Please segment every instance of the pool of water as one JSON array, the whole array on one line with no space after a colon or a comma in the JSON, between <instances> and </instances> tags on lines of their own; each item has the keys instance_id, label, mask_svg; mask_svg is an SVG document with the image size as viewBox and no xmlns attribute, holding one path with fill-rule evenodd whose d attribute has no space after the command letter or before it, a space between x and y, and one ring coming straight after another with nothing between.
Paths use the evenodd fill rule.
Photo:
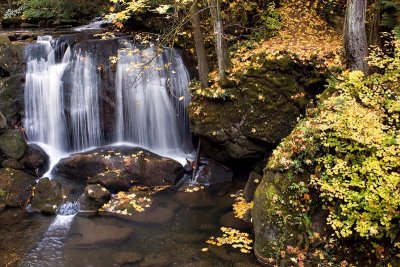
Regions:
<instances>
[{"instance_id":1,"label":"pool of water","mask_svg":"<svg viewBox=\"0 0 400 267\"><path fill-rule=\"evenodd\" d=\"M0 230L0 242L2 246L13 239L18 240L15 245L17 253L15 255L19 261L8 266L127 266L153 267L172 266L258 266L255 257L250 254L242 254L238 250L226 246L220 247L207 247L206 240L213 236L220 236L220 217L232 210L233 197L229 196L244 185L228 184L191 193L183 192L162 192L155 195L151 208L135 217L134 221L127 217L122 216L118 217L109 214L97 215L82 213L75 216L62 216L52 217L37 215L31 215L20 223L9 227L8 231ZM201 250L206 247L210 248L205 253Z\"/></svg>"}]
</instances>

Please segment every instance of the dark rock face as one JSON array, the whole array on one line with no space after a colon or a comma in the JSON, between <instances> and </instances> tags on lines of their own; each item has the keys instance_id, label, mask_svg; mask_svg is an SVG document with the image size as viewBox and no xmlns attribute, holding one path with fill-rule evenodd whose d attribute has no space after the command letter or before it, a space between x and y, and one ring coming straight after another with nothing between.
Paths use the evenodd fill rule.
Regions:
<instances>
[{"instance_id":1,"label":"dark rock face","mask_svg":"<svg viewBox=\"0 0 400 267\"><path fill-rule=\"evenodd\" d=\"M0 207L24 207L28 202L31 197L32 193L33 184L35 183L35 179L30 175L21 171L7 168L2 168L4 169L0 169Z\"/></svg>"},{"instance_id":2,"label":"dark rock face","mask_svg":"<svg viewBox=\"0 0 400 267\"><path fill-rule=\"evenodd\" d=\"M212 161L202 168L201 167L199 171L197 174L197 181L198 183L211 185L221 183L231 182L233 177L233 173L232 170L227 167L220 164L214 161Z\"/></svg>"},{"instance_id":3,"label":"dark rock face","mask_svg":"<svg viewBox=\"0 0 400 267\"><path fill-rule=\"evenodd\" d=\"M24 51L26 44L19 42L11 42L9 38L1 35L0 40L0 110L11 125L17 121L17 114L22 111L24 104L24 99L23 94L25 74L25 56Z\"/></svg>"},{"instance_id":4,"label":"dark rock face","mask_svg":"<svg viewBox=\"0 0 400 267\"><path fill-rule=\"evenodd\" d=\"M24 156L20 161L20 162L24 167L26 172L33 174L31 175L41 176L46 172L49 166L49 157L42 148L37 145L31 143L28 147L27 151Z\"/></svg>"},{"instance_id":5,"label":"dark rock face","mask_svg":"<svg viewBox=\"0 0 400 267\"><path fill-rule=\"evenodd\" d=\"M34 195L32 198L31 202L33 210L47 214L55 214L59 205L63 202L62 190L61 185L57 181L51 180L48 178L43 178L39 180L34 191Z\"/></svg>"},{"instance_id":6,"label":"dark rock face","mask_svg":"<svg viewBox=\"0 0 400 267\"><path fill-rule=\"evenodd\" d=\"M15 130L6 130L5 134L0 135L0 150L3 151L6 156L10 158L18 160L22 158L24 155L26 151L28 146L26 141L25 139L19 131Z\"/></svg>"},{"instance_id":7,"label":"dark rock face","mask_svg":"<svg viewBox=\"0 0 400 267\"><path fill-rule=\"evenodd\" d=\"M183 166L178 162L171 159L162 157L140 148L120 147L106 147L79 154L75 154L67 158L63 159L55 166L55 174L72 179L76 179L93 184L99 184L112 191L126 190L135 184L139 184L147 186L172 185L183 175Z\"/></svg>"},{"instance_id":8,"label":"dark rock face","mask_svg":"<svg viewBox=\"0 0 400 267\"><path fill-rule=\"evenodd\" d=\"M312 84L325 80L321 75L308 67L295 64L290 58L285 58L275 61L266 61L262 68L243 74L240 79L240 83L233 88L224 89L236 97L232 100L217 100L194 97L189 109L192 131L197 136L201 138L203 146L203 151L207 156L220 162L225 162L238 159L254 158L262 155L290 133L296 123L299 116L303 114L314 93Z\"/></svg>"}]
</instances>

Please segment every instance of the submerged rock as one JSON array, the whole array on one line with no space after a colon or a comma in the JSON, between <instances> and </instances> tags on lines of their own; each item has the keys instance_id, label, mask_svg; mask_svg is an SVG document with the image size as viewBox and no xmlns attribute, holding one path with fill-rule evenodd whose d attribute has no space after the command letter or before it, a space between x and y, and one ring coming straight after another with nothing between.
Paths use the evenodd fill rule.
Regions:
<instances>
[{"instance_id":1,"label":"submerged rock","mask_svg":"<svg viewBox=\"0 0 400 267\"><path fill-rule=\"evenodd\" d=\"M27 149L28 145L25 139L19 131L15 130L6 130L5 134L0 135L0 150L3 151L6 156L10 158L18 160L22 158L24 155Z\"/></svg>"},{"instance_id":2,"label":"submerged rock","mask_svg":"<svg viewBox=\"0 0 400 267\"><path fill-rule=\"evenodd\" d=\"M71 155L70 157L63 159L55 166L55 174L71 179L76 179L93 184L99 184L112 191L127 190L134 185L137 184L148 186L172 185L183 176L183 168L180 163L172 159L163 157L140 148L134 147L107 147L96 149L88 152Z\"/></svg>"},{"instance_id":3,"label":"submerged rock","mask_svg":"<svg viewBox=\"0 0 400 267\"><path fill-rule=\"evenodd\" d=\"M119 221L115 220L111 220L108 218L96 219L94 218L90 219L83 217L77 217L74 221L67 241L67 245L77 246L81 246L90 247L100 245L110 245L126 241L132 237L133 233L132 227L129 226Z\"/></svg>"},{"instance_id":4,"label":"submerged rock","mask_svg":"<svg viewBox=\"0 0 400 267\"><path fill-rule=\"evenodd\" d=\"M117 266L124 266L129 264L133 264L138 262L142 260L144 256L141 254L137 252L133 251L120 251L122 252L115 253L113 256Z\"/></svg>"},{"instance_id":5,"label":"submerged rock","mask_svg":"<svg viewBox=\"0 0 400 267\"><path fill-rule=\"evenodd\" d=\"M63 200L61 184L54 180L50 180L49 178L41 178L35 188L34 192L34 196L32 198L31 203L33 210L47 214L55 214L57 211L57 209Z\"/></svg>"},{"instance_id":6,"label":"submerged rock","mask_svg":"<svg viewBox=\"0 0 400 267\"><path fill-rule=\"evenodd\" d=\"M32 193L33 185L35 182L35 178L28 174L21 171L7 168L2 168L4 169L0 169L0 206L7 207L24 207L28 202L31 197Z\"/></svg>"}]
</instances>

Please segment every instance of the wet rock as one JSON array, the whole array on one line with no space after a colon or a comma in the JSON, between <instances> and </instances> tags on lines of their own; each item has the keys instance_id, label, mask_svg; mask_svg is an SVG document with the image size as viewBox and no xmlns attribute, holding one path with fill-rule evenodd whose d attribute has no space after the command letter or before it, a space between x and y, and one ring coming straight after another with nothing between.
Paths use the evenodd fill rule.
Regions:
<instances>
[{"instance_id":1,"label":"wet rock","mask_svg":"<svg viewBox=\"0 0 400 267\"><path fill-rule=\"evenodd\" d=\"M122 266L136 263L142 260L144 256L141 254L135 251L123 251L114 254L113 257L115 261L115 262L118 266Z\"/></svg>"},{"instance_id":2,"label":"wet rock","mask_svg":"<svg viewBox=\"0 0 400 267\"><path fill-rule=\"evenodd\" d=\"M254 172L251 172L250 174L244 190L243 192L244 194L245 199L247 202L251 202L254 198L254 196L255 192L263 177Z\"/></svg>"},{"instance_id":3,"label":"wet rock","mask_svg":"<svg viewBox=\"0 0 400 267\"><path fill-rule=\"evenodd\" d=\"M0 150L3 151L6 156L10 158L18 160L22 158L24 155L26 151L28 146L26 141L25 139L19 131L13 130L6 130L5 134L0 135Z\"/></svg>"},{"instance_id":4,"label":"wet rock","mask_svg":"<svg viewBox=\"0 0 400 267\"><path fill-rule=\"evenodd\" d=\"M63 202L62 189L61 185L57 181L46 178L41 178L35 188L34 192L34 196L32 198L31 203L33 210L47 214L55 214L59 205Z\"/></svg>"},{"instance_id":5,"label":"wet rock","mask_svg":"<svg viewBox=\"0 0 400 267\"><path fill-rule=\"evenodd\" d=\"M213 185L214 184L231 182L233 177L233 173L231 169L225 166L214 161L211 161L211 162L204 166L202 166L197 174L197 182L203 184Z\"/></svg>"},{"instance_id":6,"label":"wet rock","mask_svg":"<svg viewBox=\"0 0 400 267\"><path fill-rule=\"evenodd\" d=\"M23 158L19 161L21 162L25 168L25 171L32 174L33 175L40 177L48 170L49 164L49 157L45 152L40 146L34 144L30 144L28 147L27 151Z\"/></svg>"},{"instance_id":7,"label":"wet rock","mask_svg":"<svg viewBox=\"0 0 400 267\"><path fill-rule=\"evenodd\" d=\"M100 245L110 245L115 244L129 240L132 236L133 232L132 228L127 225L117 221L111 221L109 220L81 217L80 216L75 218L73 225L71 227L71 231L69 237L67 241L67 245L76 246L83 246L88 247Z\"/></svg>"},{"instance_id":8,"label":"wet rock","mask_svg":"<svg viewBox=\"0 0 400 267\"><path fill-rule=\"evenodd\" d=\"M110 199L111 195L109 191L104 187L100 185L96 184L88 185L85 189L85 195L90 199L100 204L104 204L105 203Z\"/></svg>"},{"instance_id":9,"label":"wet rock","mask_svg":"<svg viewBox=\"0 0 400 267\"><path fill-rule=\"evenodd\" d=\"M137 180L135 180L131 174L127 173L126 172L122 173L119 171L109 171L98 174L92 177L89 177L87 182L90 184L99 184L110 190L114 192L122 191L126 191L130 189L133 184L137 182Z\"/></svg>"},{"instance_id":10,"label":"wet rock","mask_svg":"<svg viewBox=\"0 0 400 267\"><path fill-rule=\"evenodd\" d=\"M0 169L0 204L7 207L24 207L28 202L32 194L33 184L35 183L35 179L30 175L21 171L7 168L2 168L4 169Z\"/></svg>"},{"instance_id":11,"label":"wet rock","mask_svg":"<svg viewBox=\"0 0 400 267\"><path fill-rule=\"evenodd\" d=\"M241 219L235 217L234 213L233 212L229 212L225 214L220 218L220 222L221 226L232 228L236 229L241 230L251 229L252 226L251 223L249 223Z\"/></svg>"},{"instance_id":12,"label":"wet rock","mask_svg":"<svg viewBox=\"0 0 400 267\"><path fill-rule=\"evenodd\" d=\"M9 160L4 160L1 165L2 165L3 168L9 168L17 170L21 170L25 168L24 167L21 163L14 159L7 159Z\"/></svg>"},{"instance_id":13,"label":"wet rock","mask_svg":"<svg viewBox=\"0 0 400 267\"><path fill-rule=\"evenodd\" d=\"M122 189L126 190L135 184L148 186L171 185L183 175L183 168L181 164L175 160L163 157L140 148L128 147L106 147L79 154L74 154L67 158L61 160L55 167L55 173L61 176L72 179L79 179L85 182L88 178L90 183L97 183L111 190Z\"/></svg>"}]
</instances>

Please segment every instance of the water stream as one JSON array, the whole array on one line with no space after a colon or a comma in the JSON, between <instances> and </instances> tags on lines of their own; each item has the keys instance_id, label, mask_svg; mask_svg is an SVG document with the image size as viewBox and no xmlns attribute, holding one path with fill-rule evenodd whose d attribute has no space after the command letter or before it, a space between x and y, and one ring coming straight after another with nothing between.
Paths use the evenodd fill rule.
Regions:
<instances>
[{"instance_id":1,"label":"water stream","mask_svg":"<svg viewBox=\"0 0 400 267\"><path fill-rule=\"evenodd\" d=\"M131 145L143 147L161 155L168 156L184 161L184 157L193 151L186 109L190 99L187 89L189 81L189 74L178 51L171 49L157 50L153 47L142 48L136 46L126 39L117 39L109 41L91 40L77 41L75 36L59 37L43 36L26 48L27 66L25 92L25 126L29 140L41 146L50 157L50 170L44 175L53 179L51 171L59 159L73 153L117 142L121 145ZM77 203L66 203L59 209L58 214L40 241L25 258L21 266L64 266L64 258L61 251L67 234L79 209ZM110 56L114 53L118 55L118 62L110 64Z\"/></svg>"}]
</instances>

